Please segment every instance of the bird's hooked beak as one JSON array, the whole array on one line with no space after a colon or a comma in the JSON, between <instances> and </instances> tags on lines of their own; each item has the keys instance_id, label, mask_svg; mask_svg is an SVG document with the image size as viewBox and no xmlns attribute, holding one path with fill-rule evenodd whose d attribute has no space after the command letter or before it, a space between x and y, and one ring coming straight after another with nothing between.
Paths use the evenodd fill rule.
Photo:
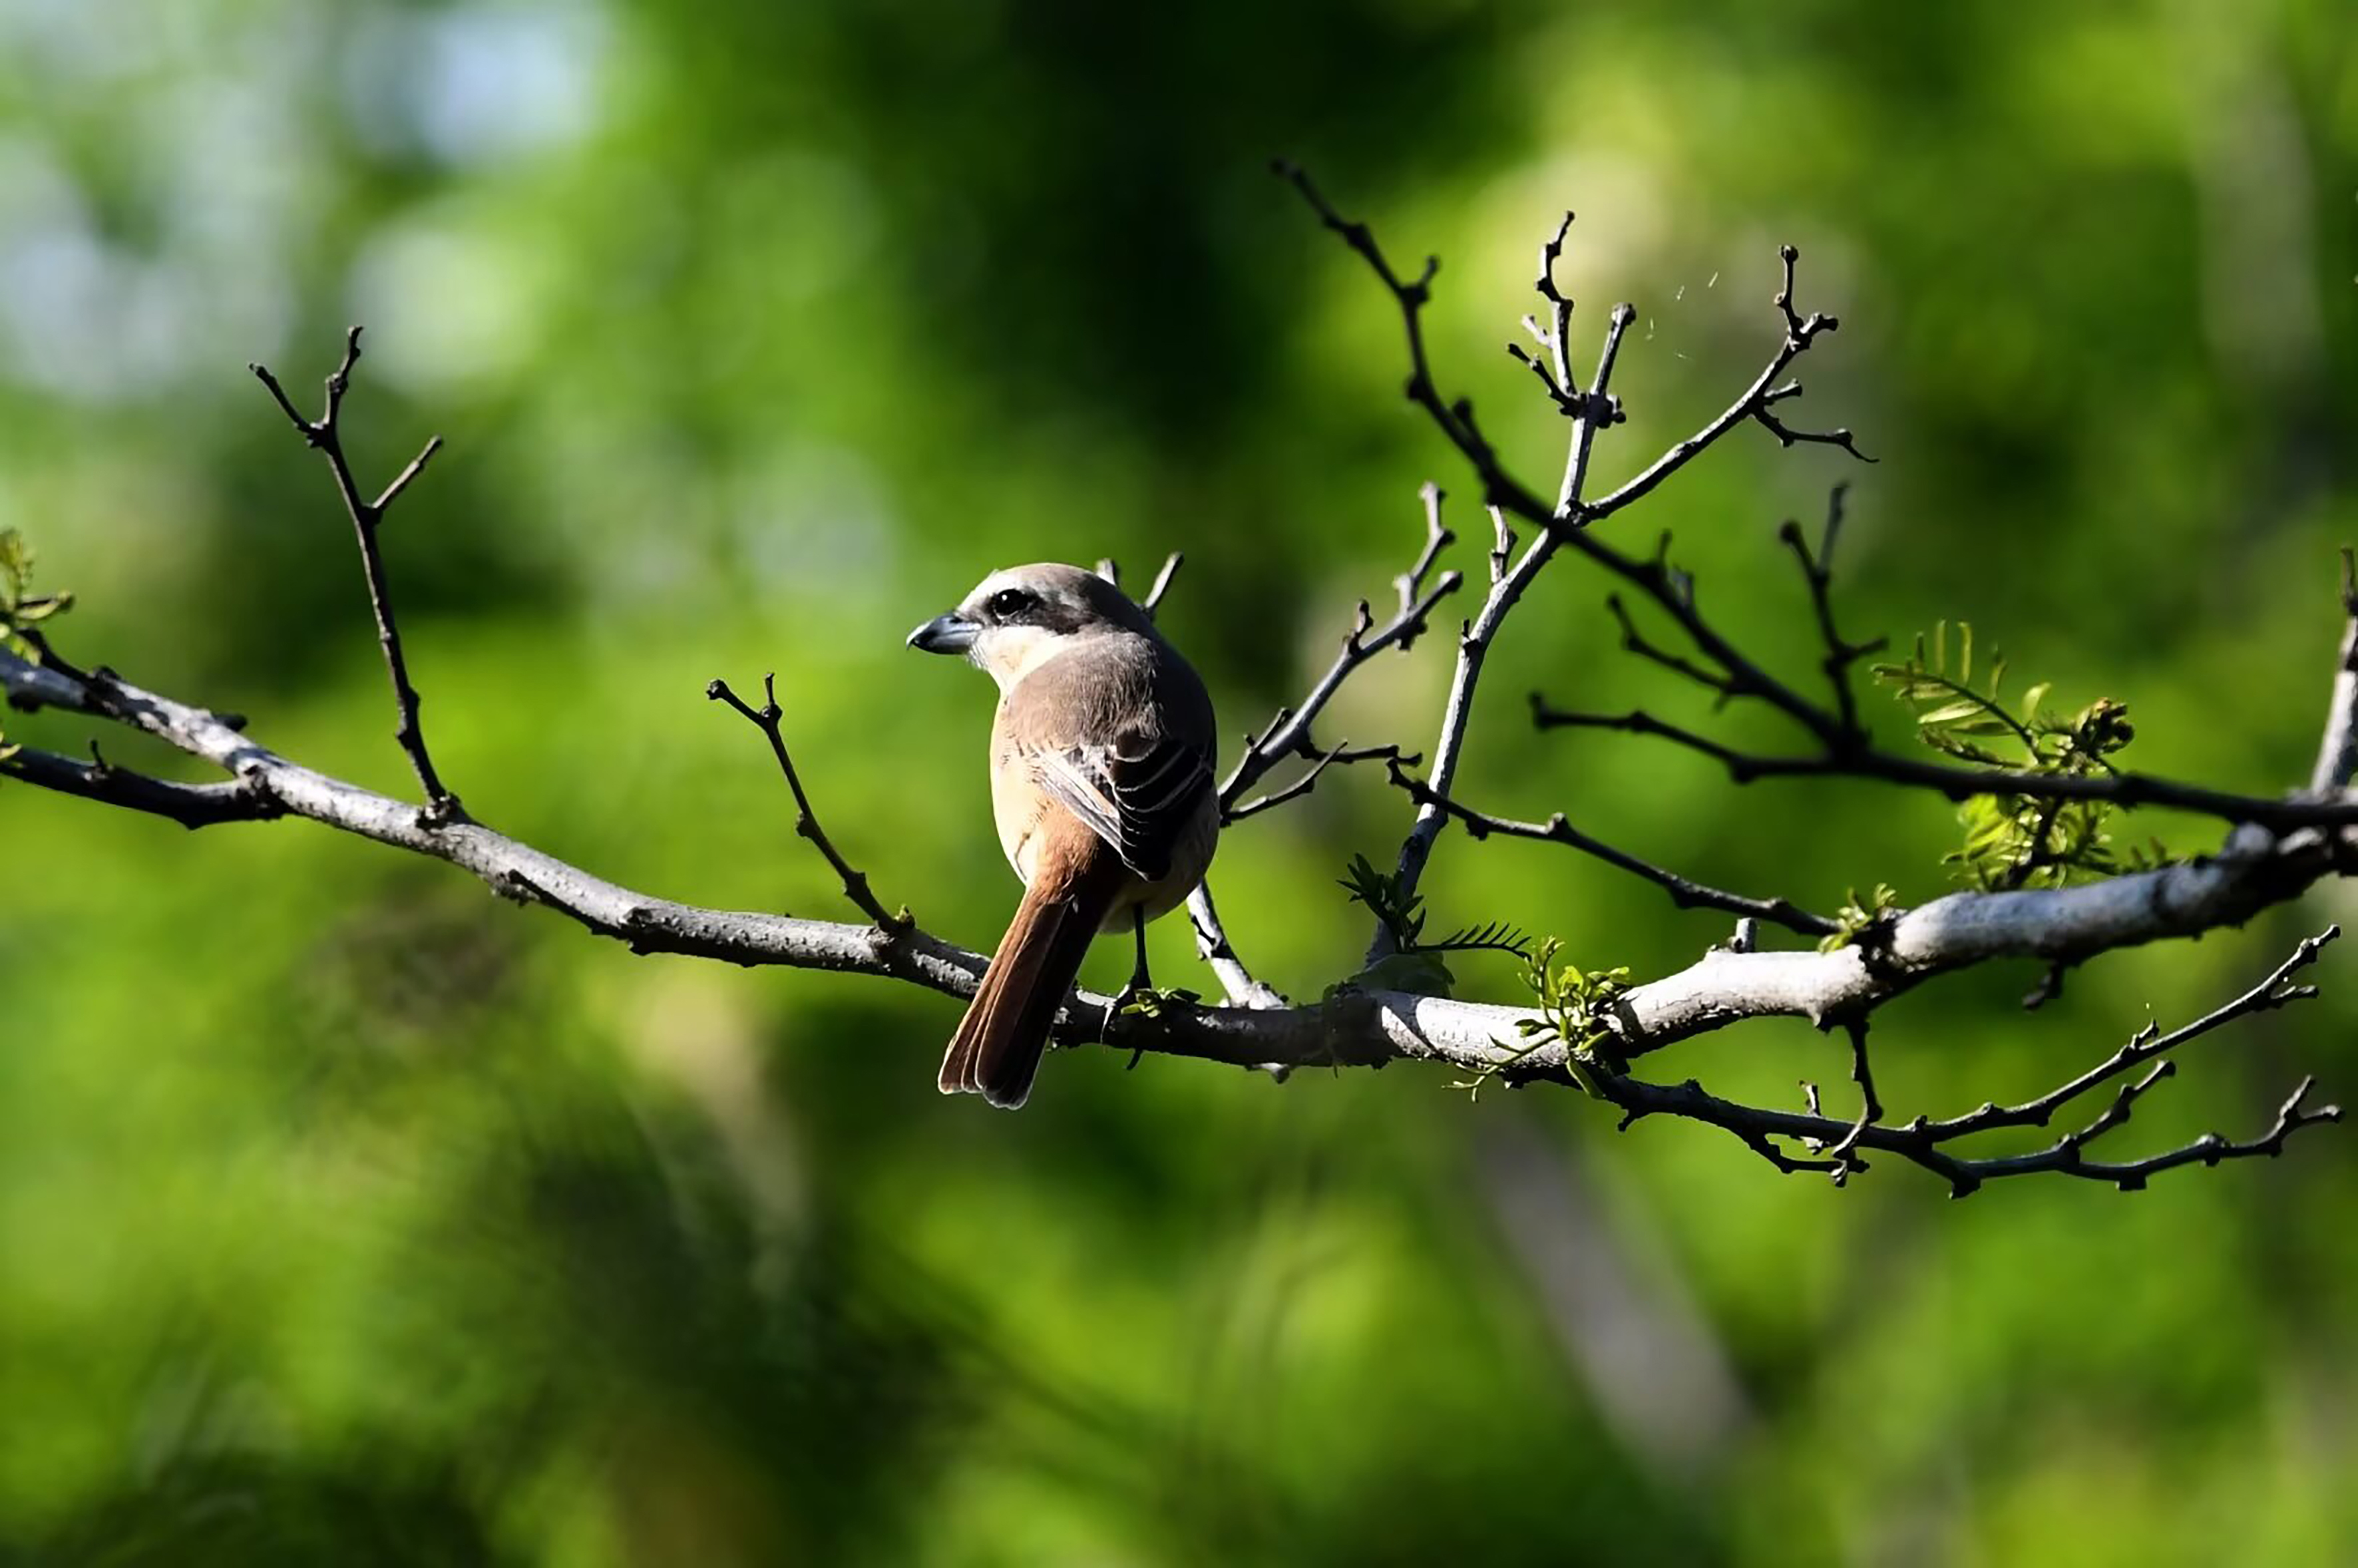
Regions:
<instances>
[{"instance_id":1,"label":"bird's hooked beak","mask_svg":"<svg viewBox=\"0 0 2358 1568\"><path fill-rule=\"evenodd\" d=\"M975 622L954 611L937 616L914 630L906 638L906 645L928 653L948 654L965 654L972 648L980 629Z\"/></svg>"}]
</instances>

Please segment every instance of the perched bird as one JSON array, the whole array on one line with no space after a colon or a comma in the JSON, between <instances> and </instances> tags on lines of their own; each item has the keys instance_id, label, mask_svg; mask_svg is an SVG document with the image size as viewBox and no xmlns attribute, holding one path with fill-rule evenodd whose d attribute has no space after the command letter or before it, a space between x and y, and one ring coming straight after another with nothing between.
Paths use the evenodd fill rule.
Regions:
<instances>
[{"instance_id":1,"label":"perched bird","mask_svg":"<svg viewBox=\"0 0 2358 1568\"><path fill-rule=\"evenodd\" d=\"M1203 683L1136 603L1096 573L1058 563L1007 568L985 579L957 608L911 633L907 645L930 653L962 654L994 678L1001 693L990 741L990 770L997 837L1026 891L948 1048L937 1080L943 1093L980 1092L992 1106L1013 1108L1025 1103L1056 1012L1096 933L1130 928L1137 935L1136 962L1127 996L1148 987L1144 925L1182 903L1202 879L1213 854L1220 819L1214 775L1215 719Z\"/></svg>"}]
</instances>

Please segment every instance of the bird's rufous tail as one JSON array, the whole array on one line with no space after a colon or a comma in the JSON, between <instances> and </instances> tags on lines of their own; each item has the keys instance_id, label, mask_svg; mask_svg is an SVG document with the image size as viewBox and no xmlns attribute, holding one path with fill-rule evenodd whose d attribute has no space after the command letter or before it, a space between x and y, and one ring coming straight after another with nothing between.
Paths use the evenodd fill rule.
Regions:
<instances>
[{"instance_id":1,"label":"bird's rufous tail","mask_svg":"<svg viewBox=\"0 0 2358 1568\"><path fill-rule=\"evenodd\" d=\"M937 1084L943 1093L979 1092L994 1107L1015 1109L1025 1103L1058 1008L1067 992L1126 873L1113 851L1076 821L1064 844L1044 845L1038 868L946 1050Z\"/></svg>"}]
</instances>

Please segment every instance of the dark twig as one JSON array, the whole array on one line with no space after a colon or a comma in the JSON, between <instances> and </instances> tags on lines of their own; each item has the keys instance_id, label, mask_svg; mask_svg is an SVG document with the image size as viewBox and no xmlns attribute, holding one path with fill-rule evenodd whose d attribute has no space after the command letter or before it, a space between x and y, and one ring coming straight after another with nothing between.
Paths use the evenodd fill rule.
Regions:
<instances>
[{"instance_id":1,"label":"dark twig","mask_svg":"<svg viewBox=\"0 0 2358 1568\"><path fill-rule=\"evenodd\" d=\"M264 790L243 779L199 785L161 779L109 763L98 755L93 742L92 762L87 763L28 747L0 747L0 774L59 793L169 819L189 829L229 822L266 820L283 814L283 807Z\"/></svg>"},{"instance_id":2,"label":"dark twig","mask_svg":"<svg viewBox=\"0 0 2358 1568\"><path fill-rule=\"evenodd\" d=\"M1311 765L1293 784L1223 810L1223 826L1232 824L1280 806L1312 792L1323 773L1331 765L1379 760L1395 764L1420 761L1414 756L1402 757L1396 747L1388 745L1353 749L1346 741L1314 756Z\"/></svg>"},{"instance_id":3,"label":"dark twig","mask_svg":"<svg viewBox=\"0 0 2358 1568\"><path fill-rule=\"evenodd\" d=\"M2290 985L2288 977L2315 961L2319 948L2339 935L2337 926L2300 943L2292 956L2256 988L2167 1035L2149 1026L2096 1067L2018 1107L1985 1105L1977 1111L1935 1122L1920 1116L1899 1127L1885 1123L1867 1063L1863 1022L1850 1025L1854 1074L1862 1092L1862 1115L1847 1126L1821 1113L1814 1086L1804 1084L1809 1115L1747 1106L1709 1095L1692 1080L1673 1088L1621 1076L1599 1078L1600 1092L1626 1111L1623 1126L1652 1113L1673 1115L1722 1127L1782 1168L1830 1170L1839 1178L1865 1167L1859 1149L1888 1151L1947 1179L1953 1196L1964 1197L1990 1180L2050 1172L2112 1184L2125 1191L2140 1189L2155 1174L2179 1166L2277 1154L2293 1131L2342 1118L2339 1106L2308 1107L2314 1079L2305 1078L2282 1103L2268 1130L2240 1143L2214 1132L2143 1159L2108 1162L2087 1158L2086 1146L2129 1120L2136 1103L2176 1070L2169 1052L2236 1019L2316 995L2314 987ZM1946 1146L1959 1140L2008 1127L2047 1124L2065 1105L2139 1065L2149 1064L2147 1074L2122 1084L2100 1115L2043 1148L2020 1154L1976 1157L1953 1152ZM1791 1138L1824 1159L1799 1162L1774 1151L1773 1138Z\"/></svg>"},{"instance_id":4,"label":"dark twig","mask_svg":"<svg viewBox=\"0 0 2358 1568\"><path fill-rule=\"evenodd\" d=\"M1719 762L1737 784L1785 777L1855 778L1925 790L1959 802L1978 795L2011 795L2037 800L2098 801L2124 807L2149 806L2208 816L2231 823L2252 823L2279 833L2305 827L2342 827L2358 824L2358 801L2251 796L2131 772L2081 775L2037 773L2020 769L1973 767L1899 756L1868 747L1815 755L1788 756L1743 752L1640 711L1605 716L1557 709L1535 697L1532 708L1538 727L1611 729L1661 738Z\"/></svg>"},{"instance_id":5,"label":"dark twig","mask_svg":"<svg viewBox=\"0 0 2358 1568\"><path fill-rule=\"evenodd\" d=\"M1677 907L1709 909L1769 922L1809 936L1825 936L1840 929L1835 922L1805 910L1785 899L1755 899L1706 886L1640 859L1573 827L1562 812L1541 823L1516 820L1476 811L1437 792L1426 782L1409 774L1402 761L1389 764L1390 781L1417 802L1457 820L1477 842L1492 834L1562 844L1628 872L1666 891Z\"/></svg>"},{"instance_id":6,"label":"dark twig","mask_svg":"<svg viewBox=\"0 0 2358 1568\"><path fill-rule=\"evenodd\" d=\"M764 674L764 705L756 710L738 697L724 680L716 678L707 685L708 699L722 701L759 729L767 739L796 806L795 833L814 844L838 875L847 897L889 937L912 930L914 922L905 905L897 914L887 911L872 892L866 874L852 868L821 827L782 736L782 710L774 697L774 674Z\"/></svg>"},{"instance_id":7,"label":"dark twig","mask_svg":"<svg viewBox=\"0 0 2358 1568\"><path fill-rule=\"evenodd\" d=\"M2126 771L2078 774L1965 765L1885 752L1870 745L1844 710L1813 701L1743 652L1702 614L1692 577L1670 566L1664 554L1642 560L1616 549L1586 529L1562 534L1563 543L1635 587L1669 615L1716 670L1703 669L1648 646L1635 650L1729 697L1756 697L1787 716L1820 744L1816 753L1792 756L1743 752L1639 711L1612 717L1558 710L1534 697L1533 714L1540 728L1577 727L1616 729L1663 738L1720 762L1739 784L1770 777L1853 777L1923 789L1960 801L1978 795L2006 795L2039 800L2104 802L2125 807L2156 806L2259 825L2273 830L2358 824L2358 799L2252 796ZM1835 632L1826 662L1844 665L1876 645L1846 643ZM1823 550L1806 563L1815 596Z\"/></svg>"},{"instance_id":8,"label":"dark twig","mask_svg":"<svg viewBox=\"0 0 2358 1568\"><path fill-rule=\"evenodd\" d=\"M1831 604L1832 562L1844 512L1847 482L1836 484L1830 493L1826 523L1819 549L1812 553L1797 522L1788 520L1779 535L1796 557L1811 595L1813 612L1825 650L1821 665L1836 701L1842 733L1864 741L1849 672L1853 664L1885 646L1886 639L1879 637L1864 643L1851 643L1839 633Z\"/></svg>"},{"instance_id":9,"label":"dark twig","mask_svg":"<svg viewBox=\"0 0 2358 1568\"><path fill-rule=\"evenodd\" d=\"M1853 444L1847 430L1823 436L1788 430L1768 411L1772 405L1801 395L1799 383L1779 383L1788 367L1812 346L1819 335L1838 330L1838 318L1822 313L1799 314L1792 302L1798 250L1789 244L1779 248L1784 280L1774 300L1785 321L1785 337L1763 370L1736 399L1699 431L1675 444L1644 470L1603 498L1580 509L1579 521L1593 524L1640 500L1738 425L1749 420L1760 423L1788 447L1797 440L1822 441L1843 446L1860 460L1869 460Z\"/></svg>"},{"instance_id":10,"label":"dark twig","mask_svg":"<svg viewBox=\"0 0 2358 1568\"><path fill-rule=\"evenodd\" d=\"M1433 380L1422 332L1422 313L1440 262L1432 256L1415 280L1404 280L1394 269L1367 225L1342 218L1298 166L1282 159L1273 162L1271 170L1293 185L1324 224L1366 262L1392 297L1401 318L1411 367L1404 391L1470 463L1483 482L1485 503L1499 504L1524 515L1545 515L1540 501L1505 471L1496 453L1474 422L1471 401L1444 402Z\"/></svg>"},{"instance_id":11,"label":"dark twig","mask_svg":"<svg viewBox=\"0 0 2358 1568\"><path fill-rule=\"evenodd\" d=\"M1620 594L1608 594L1606 606L1620 628L1622 650L1665 668L1712 691L1724 700L1739 694L1731 678L1704 668L1682 656L1669 652L1650 642L1639 629Z\"/></svg>"},{"instance_id":12,"label":"dark twig","mask_svg":"<svg viewBox=\"0 0 2358 1568\"><path fill-rule=\"evenodd\" d=\"M1847 1021L1844 1026L1849 1041L1852 1062L1852 1077L1861 1095L1861 1113L1847 1134L1826 1151L1829 1157L1840 1162L1833 1177L1837 1184L1842 1184L1854 1166L1852 1156L1859 1140L1870 1126L1881 1120L1884 1111L1874 1083L1867 1046L1868 1023L1864 1018Z\"/></svg>"},{"instance_id":13,"label":"dark twig","mask_svg":"<svg viewBox=\"0 0 2358 1568\"><path fill-rule=\"evenodd\" d=\"M2260 983L2215 1010L2165 1034L2152 1022L2139 1029L2107 1059L2037 1098L2006 1108L1988 1103L1974 1112L1926 1126L1925 1130L1942 1141L2002 1128L2047 1125L2059 1110L2082 1096L2140 1065L2164 1057L2183 1045L2239 1019L2316 996L2315 987L2290 984L2292 977L2316 962L2323 946L2339 938L2341 927L2336 924L2298 944L2293 953Z\"/></svg>"},{"instance_id":14,"label":"dark twig","mask_svg":"<svg viewBox=\"0 0 2358 1568\"><path fill-rule=\"evenodd\" d=\"M341 406L361 352L361 326L348 328L343 359L327 380L324 411L318 420L308 419L298 411L272 373L258 362L248 366L308 445L324 454L354 528L381 646L396 699L399 721L395 738L411 764L426 795L431 821L464 820L459 800L442 784L432 762L419 719L420 697L409 677L377 535L386 512L442 447L436 436L373 502L362 496L342 448L339 422Z\"/></svg>"},{"instance_id":15,"label":"dark twig","mask_svg":"<svg viewBox=\"0 0 2358 1568\"><path fill-rule=\"evenodd\" d=\"M1218 791L1224 819L1250 814L1236 810L1238 802L1277 762L1292 755L1315 763L1327 753L1313 741L1313 725L1333 696L1366 663L1392 646L1406 652L1427 629L1435 606L1462 585L1462 576L1453 569L1433 576L1439 553L1455 537L1440 522L1443 493L1430 483L1419 491L1425 508L1426 539L1410 570L1394 579L1400 603L1394 615L1379 628L1368 601L1361 600L1336 658L1295 707L1279 709L1261 733L1246 736L1246 749ZM1347 762L1396 754L1395 747L1341 752L1336 760Z\"/></svg>"}]
</instances>

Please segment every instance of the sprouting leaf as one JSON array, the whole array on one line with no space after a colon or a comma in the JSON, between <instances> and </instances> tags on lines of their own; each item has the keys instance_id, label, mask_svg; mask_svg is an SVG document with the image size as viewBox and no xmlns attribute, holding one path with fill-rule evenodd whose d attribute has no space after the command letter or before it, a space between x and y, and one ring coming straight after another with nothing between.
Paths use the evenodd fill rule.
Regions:
<instances>
[{"instance_id":1,"label":"sprouting leaf","mask_svg":"<svg viewBox=\"0 0 2358 1568\"><path fill-rule=\"evenodd\" d=\"M1437 953L1452 951L1497 950L1524 956L1526 937L1506 923L1494 921L1459 929L1438 941L1425 942L1422 935L1425 925L1422 894L1402 895L1398 876L1378 871L1363 854L1354 854L1340 882L1352 901L1362 904L1376 915L1390 937L1392 947L1401 953Z\"/></svg>"},{"instance_id":2,"label":"sprouting leaf","mask_svg":"<svg viewBox=\"0 0 2358 1568\"><path fill-rule=\"evenodd\" d=\"M1501 922L1489 922L1477 926L1463 928L1435 941L1419 943L1415 950L1425 953L1488 950L1509 952L1519 957L1527 957L1528 938L1519 929Z\"/></svg>"},{"instance_id":3,"label":"sprouting leaf","mask_svg":"<svg viewBox=\"0 0 2358 1568\"><path fill-rule=\"evenodd\" d=\"M2005 659L1997 650L1987 650L1982 680L1974 682L1974 638L1969 622L1957 625L1956 663L1951 665L1949 625L1944 622L1915 640L1913 656L1899 664L1875 666L1874 675L1913 711L1920 742L1960 763L2055 777L2085 777L2115 772L2111 760L2136 737L2124 703L2102 697L2067 719L2046 710L2052 683L2034 683L2015 705L2004 700ZM2106 829L2112 807L2104 801L2056 801L2031 795L1996 793L1969 799L1958 810L1964 842L1946 859L1966 883L1985 890L2056 886L2115 872L2126 863L2111 848Z\"/></svg>"},{"instance_id":4,"label":"sprouting leaf","mask_svg":"<svg viewBox=\"0 0 2358 1568\"><path fill-rule=\"evenodd\" d=\"M1831 953L1854 944L1886 915L1898 909L1898 896L1893 888L1878 882L1868 898L1862 900L1855 888L1851 890L1846 902L1834 916L1838 929L1823 937L1819 946L1820 952Z\"/></svg>"},{"instance_id":5,"label":"sprouting leaf","mask_svg":"<svg viewBox=\"0 0 2358 1568\"><path fill-rule=\"evenodd\" d=\"M1120 1010L1123 1014L1155 1019L1168 1013L1184 1012L1195 1007L1201 1000L1200 992L1174 988L1147 988L1132 993Z\"/></svg>"},{"instance_id":6,"label":"sprouting leaf","mask_svg":"<svg viewBox=\"0 0 2358 1568\"><path fill-rule=\"evenodd\" d=\"M74 599L70 593L38 595L33 592L34 553L19 531L13 528L0 528L0 645L25 657L35 657L35 645L20 633L25 629L70 609Z\"/></svg>"}]
</instances>

